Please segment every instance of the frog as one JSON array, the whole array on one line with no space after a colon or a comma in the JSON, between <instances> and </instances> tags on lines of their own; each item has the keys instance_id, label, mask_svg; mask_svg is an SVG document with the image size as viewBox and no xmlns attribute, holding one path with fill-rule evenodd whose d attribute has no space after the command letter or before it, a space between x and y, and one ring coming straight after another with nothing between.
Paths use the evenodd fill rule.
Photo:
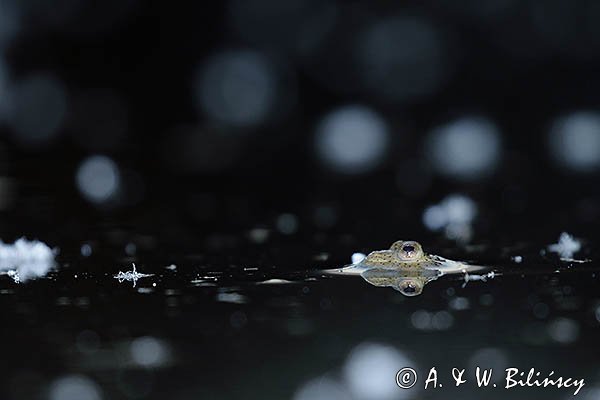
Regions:
<instances>
[{"instance_id":1,"label":"frog","mask_svg":"<svg viewBox=\"0 0 600 400\"><path fill-rule=\"evenodd\" d=\"M424 252L420 243L410 240L398 240L392 244L388 250L373 251L360 261L339 269L327 270L328 274L345 275L359 275L370 284L380 287L391 287L406 296L411 297L421 294L426 284L446 274L467 274L471 272L489 269L489 267L468 264L464 262L447 259L443 257Z\"/></svg>"}]
</instances>

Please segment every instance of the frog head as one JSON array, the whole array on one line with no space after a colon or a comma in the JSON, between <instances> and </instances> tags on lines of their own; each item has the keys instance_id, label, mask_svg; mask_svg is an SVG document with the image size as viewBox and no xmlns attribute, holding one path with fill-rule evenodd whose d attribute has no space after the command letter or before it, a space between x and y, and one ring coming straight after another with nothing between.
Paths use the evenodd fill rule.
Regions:
<instances>
[{"instance_id":1,"label":"frog head","mask_svg":"<svg viewBox=\"0 0 600 400\"><path fill-rule=\"evenodd\" d=\"M399 260L407 262L417 261L423 258L425 255L420 244L415 241L406 241L400 240L395 242L391 245L390 250Z\"/></svg>"}]
</instances>

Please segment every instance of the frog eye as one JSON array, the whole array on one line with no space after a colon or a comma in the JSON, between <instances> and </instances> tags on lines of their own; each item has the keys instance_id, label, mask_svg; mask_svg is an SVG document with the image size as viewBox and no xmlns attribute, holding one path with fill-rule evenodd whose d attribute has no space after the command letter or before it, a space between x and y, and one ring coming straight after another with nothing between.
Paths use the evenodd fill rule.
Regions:
<instances>
[{"instance_id":1,"label":"frog eye","mask_svg":"<svg viewBox=\"0 0 600 400\"><path fill-rule=\"evenodd\" d=\"M394 251L398 258L404 261L412 261L422 257L423 253L420 244L414 241L400 241L392 244L391 250Z\"/></svg>"},{"instance_id":2,"label":"frog eye","mask_svg":"<svg viewBox=\"0 0 600 400\"><path fill-rule=\"evenodd\" d=\"M409 297L414 296L421 294L423 288L421 283L415 280L404 280L399 286L398 288L400 292L404 295Z\"/></svg>"}]
</instances>

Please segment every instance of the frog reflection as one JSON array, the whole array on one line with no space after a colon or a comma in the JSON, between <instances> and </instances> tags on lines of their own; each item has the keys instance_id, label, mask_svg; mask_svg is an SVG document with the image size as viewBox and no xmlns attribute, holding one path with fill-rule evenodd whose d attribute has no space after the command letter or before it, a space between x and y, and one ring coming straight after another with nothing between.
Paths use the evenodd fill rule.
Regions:
<instances>
[{"instance_id":1,"label":"frog reflection","mask_svg":"<svg viewBox=\"0 0 600 400\"><path fill-rule=\"evenodd\" d=\"M331 274L348 275L360 275L368 282L375 286L384 287L391 287L407 296L415 296L421 294L425 285L445 274L457 274L483 270L487 267L471 265L461 262L450 260L439 256L426 254L418 242L401 240L393 243L389 250L371 252L361 261L341 269L324 271Z\"/></svg>"}]
</instances>

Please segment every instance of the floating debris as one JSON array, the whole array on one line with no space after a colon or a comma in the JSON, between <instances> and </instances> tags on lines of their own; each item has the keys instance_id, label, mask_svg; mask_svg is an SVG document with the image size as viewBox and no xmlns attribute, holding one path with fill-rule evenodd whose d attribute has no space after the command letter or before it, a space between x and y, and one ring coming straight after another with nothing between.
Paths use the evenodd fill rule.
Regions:
<instances>
[{"instance_id":1,"label":"floating debris","mask_svg":"<svg viewBox=\"0 0 600 400\"><path fill-rule=\"evenodd\" d=\"M469 273L465 271L464 274L464 283L462 287L466 287L467 283L471 281L480 281L485 282L489 279L494 279L494 278L497 274L493 271L492 271L486 274L481 275L473 274L469 274Z\"/></svg>"},{"instance_id":2,"label":"floating debris","mask_svg":"<svg viewBox=\"0 0 600 400\"><path fill-rule=\"evenodd\" d=\"M171 264L171 265L165 267L165 269L172 271L176 271L177 270L177 266L175 264Z\"/></svg>"},{"instance_id":3,"label":"floating debris","mask_svg":"<svg viewBox=\"0 0 600 400\"><path fill-rule=\"evenodd\" d=\"M566 232L562 232L559 239L558 243L547 246L548 250L551 252L557 253L562 261L571 262L577 262L581 263L588 262L591 260L578 260L573 258L574 254L581 250L581 242L568 233Z\"/></svg>"},{"instance_id":4,"label":"floating debris","mask_svg":"<svg viewBox=\"0 0 600 400\"><path fill-rule=\"evenodd\" d=\"M510 259L514 260L512 261L516 263L521 263L523 261L523 257L519 255L515 256L514 256Z\"/></svg>"},{"instance_id":5,"label":"floating debris","mask_svg":"<svg viewBox=\"0 0 600 400\"><path fill-rule=\"evenodd\" d=\"M145 277L149 277L155 275L153 274L148 274L138 273L136 269L135 263L132 263L133 269L132 271L127 271L125 272L119 271L119 273L113 276L116 279L121 283L124 281L132 281L133 283L133 287L136 287L137 281L137 280Z\"/></svg>"},{"instance_id":6,"label":"floating debris","mask_svg":"<svg viewBox=\"0 0 600 400\"><path fill-rule=\"evenodd\" d=\"M42 242L35 240L30 242L24 238L20 238L13 244L6 244L0 241L0 271L4 271L17 283L36 278L46 275L55 264L54 260L56 251L52 249Z\"/></svg>"}]
</instances>

